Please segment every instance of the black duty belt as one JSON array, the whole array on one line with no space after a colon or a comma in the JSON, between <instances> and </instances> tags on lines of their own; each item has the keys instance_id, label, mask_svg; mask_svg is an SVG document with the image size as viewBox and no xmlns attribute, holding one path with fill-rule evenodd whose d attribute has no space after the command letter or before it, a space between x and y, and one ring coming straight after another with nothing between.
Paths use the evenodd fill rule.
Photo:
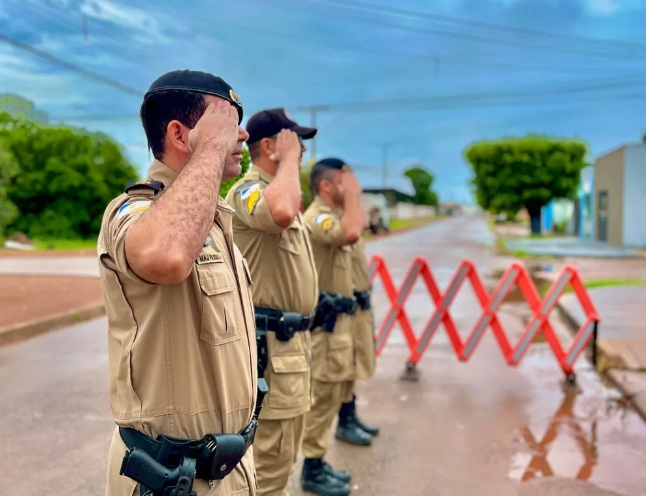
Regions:
<instances>
[{"instance_id":1,"label":"black duty belt","mask_svg":"<svg viewBox=\"0 0 646 496\"><path fill-rule=\"evenodd\" d=\"M287 312L259 307L255 307L255 313L256 329L259 331L270 331L275 333L278 340L286 342L291 340L294 336L296 332L306 331L310 329L314 321L314 314L306 316L292 312Z\"/></svg>"},{"instance_id":2,"label":"black duty belt","mask_svg":"<svg viewBox=\"0 0 646 496\"><path fill-rule=\"evenodd\" d=\"M141 496L197 496L191 487L195 478L206 480L221 480L231 473L240 462L254 441L263 400L268 390L266 381L259 378L256 408L251 422L237 434L210 434L199 440L181 439L161 435L154 439L134 429L119 427L120 436L128 449L123 458L120 474L129 477L141 485L140 492Z\"/></svg>"},{"instance_id":3,"label":"black duty belt","mask_svg":"<svg viewBox=\"0 0 646 496\"><path fill-rule=\"evenodd\" d=\"M187 469L185 477L191 481L187 486L192 486L192 477L207 480L220 480L227 476L238 464L253 443L258 421L255 419L238 434L207 435L202 440L189 440L160 436L156 440L131 428L119 428L121 438L130 451L125 454L120 473L132 478L144 486L149 493L165 495L165 488L179 485L171 479L181 479L180 475L181 469ZM176 493L190 495L190 487L188 491Z\"/></svg>"},{"instance_id":4,"label":"black duty belt","mask_svg":"<svg viewBox=\"0 0 646 496\"><path fill-rule=\"evenodd\" d=\"M319 296L319 302L317 308L315 317L314 328L320 327L327 332L333 332L337 319L340 314L347 314L352 315L356 313L358 306L356 299L354 297L350 298L334 293L325 292L321 292Z\"/></svg>"},{"instance_id":5,"label":"black duty belt","mask_svg":"<svg viewBox=\"0 0 646 496\"><path fill-rule=\"evenodd\" d=\"M363 310L367 310L371 308L371 295L369 291L358 291L354 290L354 296L356 300L359 307Z\"/></svg>"}]
</instances>

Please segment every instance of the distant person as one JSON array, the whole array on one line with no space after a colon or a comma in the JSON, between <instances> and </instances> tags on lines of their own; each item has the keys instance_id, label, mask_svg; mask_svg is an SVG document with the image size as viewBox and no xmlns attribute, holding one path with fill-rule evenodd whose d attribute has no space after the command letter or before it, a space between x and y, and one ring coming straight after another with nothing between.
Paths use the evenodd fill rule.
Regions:
<instances>
[{"instance_id":1,"label":"distant person","mask_svg":"<svg viewBox=\"0 0 646 496\"><path fill-rule=\"evenodd\" d=\"M190 485L198 496L254 495L256 486L251 449L262 392L257 396L257 377L254 314L251 296L251 279L242 255L233 242L232 209L218 196L221 183L240 174L243 143L249 136L239 125L243 115L241 103L229 84L214 75L192 71L173 71L155 80L146 94L141 107L142 124L155 159L147 174L149 179L130 186L106 208L98 241L100 276L107 313L111 408L117 424L109 451L106 496L167 495L173 487L190 494Z\"/></svg>"},{"instance_id":2,"label":"distant person","mask_svg":"<svg viewBox=\"0 0 646 496\"><path fill-rule=\"evenodd\" d=\"M301 480L302 490L325 496L346 496L350 494L350 473L333 471L325 460L330 428L343 403L352 399L351 381L355 378L353 342L354 323L352 317L358 306L354 296L352 265L352 245L361 237L365 224L365 215L360 200L362 189L356 177L342 160L330 158L316 162L311 172L311 188L315 198L303 216L311 235L313 251L317 269L321 299L312 336L312 369L314 402L306 417L305 432L302 451L305 458ZM368 436L356 427L357 435Z\"/></svg>"},{"instance_id":3,"label":"distant person","mask_svg":"<svg viewBox=\"0 0 646 496\"><path fill-rule=\"evenodd\" d=\"M310 332L318 301L318 279L309 236L300 212L301 200L300 172L303 153L307 150L302 142L314 137L318 130L300 126L289 118L282 108L261 111L250 118L246 127L249 137L247 141L252 165L244 177L230 189L226 200L235 210L233 225L234 237L248 263L255 283L252 287L256 318L260 375L268 381L269 390L259 422L254 451L259 490L258 494L264 496L285 496L288 480L296 462L302 441L306 414L311 407Z\"/></svg>"}]
</instances>

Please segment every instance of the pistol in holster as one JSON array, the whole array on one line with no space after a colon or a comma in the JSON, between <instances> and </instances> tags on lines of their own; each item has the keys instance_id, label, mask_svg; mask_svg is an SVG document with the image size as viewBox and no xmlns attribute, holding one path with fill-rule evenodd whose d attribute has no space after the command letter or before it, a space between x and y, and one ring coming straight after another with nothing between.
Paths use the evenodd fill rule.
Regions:
<instances>
[{"instance_id":1,"label":"pistol in holster","mask_svg":"<svg viewBox=\"0 0 646 496\"><path fill-rule=\"evenodd\" d=\"M221 480L231 473L240 462L254 441L263 400L268 391L267 383L264 378L258 378L258 384L256 406L250 423L237 434L208 434L199 440L179 439L161 435L154 439L134 429L120 427L119 432L124 443L128 449L123 458L120 474L129 477L140 484L140 494L148 496L197 496L192 488L194 479L213 480Z\"/></svg>"}]
</instances>

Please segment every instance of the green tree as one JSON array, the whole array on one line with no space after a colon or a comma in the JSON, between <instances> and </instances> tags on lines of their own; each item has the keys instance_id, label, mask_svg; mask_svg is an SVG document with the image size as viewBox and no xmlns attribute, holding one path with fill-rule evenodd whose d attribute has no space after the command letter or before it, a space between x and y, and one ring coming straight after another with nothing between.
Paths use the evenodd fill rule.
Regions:
<instances>
[{"instance_id":1,"label":"green tree","mask_svg":"<svg viewBox=\"0 0 646 496\"><path fill-rule=\"evenodd\" d=\"M6 227L17 217L18 211L15 205L9 200L7 189L10 182L19 173L19 167L13 155L9 150L5 142L0 140L0 239L4 236Z\"/></svg>"},{"instance_id":2,"label":"green tree","mask_svg":"<svg viewBox=\"0 0 646 496\"><path fill-rule=\"evenodd\" d=\"M427 205L437 207L439 203L437 194L432 188L434 177L430 171L420 165L415 165L405 171L403 175L409 179L415 192L414 197L415 204L422 205Z\"/></svg>"},{"instance_id":3,"label":"green tree","mask_svg":"<svg viewBox=\"0 0 646 496\"><path fill-rule=\"evenodd\" d=\"M20 231L34 238L90 239L98 234L105 206L116 196L121 193L128 182L138 178L138 172L125 157L120 146L112 139L101 133L80 132L63 127L41 126L23 117L0 113L0 139L14 158L19 168L19 173L8 182L7 197L17 208L19 213L8 226L7 232Z\"/></svg>"},{"instance_id":4,"label":"green tree","mask_svg":"<svg viewBox=\"0 0 646 496\"><path fill-rule=\"evenodd\" d=\"M557 198L574 199L580 180L580 171L587 165L585 161L587 150L585 143L578 141L529 135L525 137L479 142L470 145L464 153L474 173L473 183L477 202L483 209L495 214L505 213L513 218L524 206L531 219L532 233L539 234L541 223L541 208Z\"/></svg>"},{"instance_id":5,"label":"green tree","mask_svg":"<svg viewBox=\"0 0 646 496\"><path fill-rule=\"evenodd\" d=\"M311 166L303 166L300 172L300 180L301 194L303 202L303 208L307 209L313 200L313 194L310 188L310 184Z\"/></svg>"},{"instance_id":6,"label":"green tree","mask_svg":"<svg viewBox=\"0 0 646 496\"><path fill-rule=\"evenodd\" d=\"M646 130L643 134L642 139L645 144L646 142Z\"/></svg>"},{"instance_id":7,"label":"green tree","mask_svg":"<svg viewBox=\"0 0 646 496\"><path fill-rule=\"evenodd\" d=\"M246 147L242 151L242 157L241 164L242 170L239 176L229 180L222 184L220 190L220 197L225 198L230 189L248 170L250 166L250 158L249 153Z\"/></svg>"},{"instance_id":8,"label":"green tree","mask_svg":"<svg viewBox=\"0 0 646 496\"><path fill-rule=\"evenodd\" d=\"M0 112L6 112L12 115L25 117L39 124L47 124L49 119L47 113L36 108L33 102L19 95L10 93L0 94Z\"/></svg>"}]
</instances>

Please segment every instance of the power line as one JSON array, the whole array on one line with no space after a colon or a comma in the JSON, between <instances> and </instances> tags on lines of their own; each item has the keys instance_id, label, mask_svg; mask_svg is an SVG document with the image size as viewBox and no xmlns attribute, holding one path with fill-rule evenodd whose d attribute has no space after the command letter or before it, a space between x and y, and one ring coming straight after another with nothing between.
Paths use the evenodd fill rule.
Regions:
<instances>
[{"instance_id":1,"label":"power line","mask_svg":"<svg viewBox=\"0 0 646 496\"><path fill-rule=\"evenodd\" d=\"M516 48L523 45L516 40L512 41L475 34L471 32L464 33L443 30L435 27L413 26L404 26L383 20L371 18L364 15L354 18L367 23L385 26L407 31L412 31L485 44L501 46L508 48ZM529 44L525 43L525 48L540 49L549 49L560 52L569 52L592 56L616 59L621 58L628 60L643 60L645 53L612 53L595 51L595 47L582 46L578 47L563 45L557 45L550 47ZM304 0L309 3L324 4L348 8L361 12L365 10L354 8L339 0ZM384 8L365 4L361 5L368 5L371 11L393 17L392 13ZM348 16L334 9L330 9L323 14L347 20ZM302 6L302 2L294 0L282 0L285 2ZM416 12L419 20L424 20L423 13ZM411 17L411 11L403 11L409 13L407 17ZM402 17L401 13L397 16ZM643 45L642 50L646 49Z\"/></svg>"},{"instance_id":2,"label":"power line","mask_svg":"<svg viewBox=\"0 0 646 496\"><path fill-rule=\"evenodd\" d=\"M84 76L97 81L129 94L141 97L145 94L134 88L121 83L115 80L86 69L66 61L49 53L48 53L0 33L0 41L13 46L19 49L30 53L50 62L73 71Z\"/></svg>"},{"instance_id":3,"label":"power line","mask_svg":"<svg viewBox=\"0 0 646 496\"><path fill-rule=\"evenodd\" d=\"M355 0L303 0L309 3L332 4L347 8L352 8L363 11L368 11L400 17L409 17L426 20L452 23L463 26L476 27L505 32L526 35L544 37L550 40L559 39L585 43L606 44L610 47L636 49L646 52L646 45L642 43L619 40L605 39L576 35L570 35L548 32L526 28L521 28L477 21L462 19L439 14L433 14L417 11L387 6L379 6Z\"/></svg>"},{"instance_id":4,"label":"power line","mask_svg":"<svg viewBox=\"0 0 646 496\"><path fill-rule=\"evenodd\" d=\"M326 106L332 110L338 109L349 110L364 110L368 108L393 106L400 107L409 105L440 104L454 102L459 102L497 98L528 97L558 95L613 89L625 89L633 87L646 87L646 76L630 82L625 80L607 79L592 80L585 84L566 86L558 86L546 89L544 85L516 90L506 90L495 92L445 95L399 99L392 99L379 101L332 104ZM297 106L292 109L294 112L305 111L308 107Z\"/></svg>"},{"instance_id":5,"label":"power line","mask_svg":"<svg viewBox=\"0 0 646 496\"><path fill-rule=\"evenodd\" d=\"M435 101L425 98L416 102L412 101L402 102L389 100L366 102L357 102L350 104L337 104L329 106L329 112L343 111L351 107L354 113L365 112L413 111L430 110L472 110L482 108L499 108L528 107L552 105L570 105L594 103L609 101L646 100L646 92L617 95L609 95L605 98L595 95L585 95L589 98L579 99L566 99L562 101L527 99L536 95L522 95L524 100L517 99L512 101L499 101L505 97L509 98L509 94L498 96L498 100L483 98L460 99L457 95L448 96L444 102L441 97L435 97ZM99 122L133 120L139 119L139 114L101 115L69 116L50 116L50 120L77 122ZM292 112L306 112L308 107L300 107L296 109L288 109Z\"/></svg>"}]
</instances>

